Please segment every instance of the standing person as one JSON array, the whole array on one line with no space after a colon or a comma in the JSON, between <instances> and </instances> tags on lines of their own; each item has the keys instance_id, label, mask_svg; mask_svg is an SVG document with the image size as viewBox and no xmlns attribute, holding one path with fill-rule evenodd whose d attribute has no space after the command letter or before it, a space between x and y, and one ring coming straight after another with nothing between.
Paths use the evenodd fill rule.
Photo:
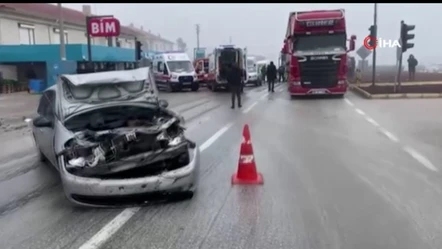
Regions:
<instances>
[{"instance_id":1,"label":"standing person","mask_svg":"<svg viewBox=\"0 0 442 249\"><path fill-rule=\"evenodd\" d=\"M268 66L264 65L261 67L261 78L263 79L260 79L264 82L266 82L266 67Z\"/></svg>"},{"instance_id":2,"label":"standing person","mask_svg":"<svg viewBox=\"0 0 442 249\"><path fill-rule=\"evenodd\" d=\"M266 73L268 84L268 91L274 92L274 87L275 81L277 77L277 69L275 65L274 65L272 60L268 66L267 65Z\"/></svg>"},{"instance_id":3,"label":"standing person","mask_svg":"<svg viewBox=\"0 0 442 249\"><path fill-rule=\"evenodd\" d=\"M409 80L410 81L414 81L415 79L415 73L416 67L418 64L418 62L416 58L411 54L410 55L407 61L408 61Z\"/></svg>"},{"instance_id":4,"label":"standing person","mask_svg":"<svg viewBox=\"0 0 442 249\"><path fill-rule=\"evenodd\" d=\"M242 74L241 89L241 93L244 93L244 90L245 82L247 78L247 71L245 69L241 69Z\"/></svg>"},{"instance_id":5,"label":"standing person","mask_svg":"<svg viewBox=\"0 0 442 249\"><path fill-rule=\"evenodd\" d=\"M285 81L284 80L284 78L285 70L283 65L279 65L281 66L278 68L278 73L279 77L278 81L281 82Z\"/></svg>"},{"instance_id":6,"label":"standing person","mask_svg":"<svg viewBox=\"0 0 442 249\"><path fill-rule=\"evenodd\" d=\"M231 108L234 109L235 107L235 96L237 99L237 107L240 108L242 107L241 102L241 94L243 73L241 69L237 66L232 64L228 64L228 70L227 79L229 88L231 92Z\"/></svg>"}]
</instances>

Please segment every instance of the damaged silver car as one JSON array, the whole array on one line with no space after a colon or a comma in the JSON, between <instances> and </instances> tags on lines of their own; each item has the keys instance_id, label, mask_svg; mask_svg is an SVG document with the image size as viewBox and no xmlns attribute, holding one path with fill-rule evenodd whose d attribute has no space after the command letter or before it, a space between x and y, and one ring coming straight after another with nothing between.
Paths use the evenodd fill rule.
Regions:
<instances>
[{"instance_id":1,"label":"damaged silver car","mask_svg":"<svg viewBox=\"0 0 442 249\"><path fill-rule=\"evenodd\" d=\"M181 197L191 198L195 190L199 165L199 148L185 137L182 117L167 109L167 101L158 99L157 91L151 70L147 67L132 70L104 72L87 74L61 75L58 82L43 93L37 111L39 116L32 120L33 134L38 151L42 160L47 160L56 167L60 174L64 190L68 199L77 204L96 206L105 206L117 204L134 204L141 203L153 196L161 196L178 193Z\"/></svg>"}]
</instances>

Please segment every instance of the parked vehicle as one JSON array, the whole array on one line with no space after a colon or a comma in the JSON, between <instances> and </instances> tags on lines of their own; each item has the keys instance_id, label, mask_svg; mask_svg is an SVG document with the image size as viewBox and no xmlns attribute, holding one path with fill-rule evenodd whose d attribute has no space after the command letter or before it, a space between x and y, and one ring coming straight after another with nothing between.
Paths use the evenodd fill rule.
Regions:
<instances>
[{"instance_id":1,"label":"parked vehicle","mask_svg":"<svg viewBox=\"0 0 442 249\"><path fill-rule=\"evenodd\" d=\"M166 51L168 52L163 52L154 56L153 65L154 65L153 70L158 88L163 89L169 91L181 91L184 89L190 89L193 91L198 91L199 85L198 78L193 65L189 57L185 52L177 51Z\"/></svg>"},{"instance_id":2,"label":"parked vehicle","mask_svg":"<svg viewBox=\"0 0 442 249\"><path fill-rule=\"evenodd\" d=\"M289 61L288 90L291 96L308 95L335 95L343 97L347 90L348 85L347 78L347 54L355 49L355 42L356 36L351 36L349 40L349 46L347 49L347 34L345 12L342 8L335 10L321 10L294 12L290 14L287 26L287 30L282 51L286 57L285 61Z\"/></svg>"},{"instance_id":3,"label":"parked vehicle","mask_svg":"<svg viewBox=\"0 0 442 249\"><path fill-rule=\"evenodd\" d=\"M259 76L257 61L255 57L248 56L250 57L247 57L247 65L246 69L247 73L247 80L246 85L248 84L252 84L256 86L261 86L262 84L261 79Z\"/></svg>"},{"instance_id":4,"label":"parked vehicle","mask_svg":"<svg viewBox=\"0 0 442 249\"><path fill-rule=\"evenodd\" d=\"M246 50L232 45L223 45L214 49L213 53L209 54L209 73L208 77L209 81L207 84L208 88L213 91L217 91L221 88L228 89L227 78L227 64L231 63L236 65L242 69L245 69L246 64L245 59L246 54ZM244 82L248 81L245 77Z\"/></svg>"}]
</instances>

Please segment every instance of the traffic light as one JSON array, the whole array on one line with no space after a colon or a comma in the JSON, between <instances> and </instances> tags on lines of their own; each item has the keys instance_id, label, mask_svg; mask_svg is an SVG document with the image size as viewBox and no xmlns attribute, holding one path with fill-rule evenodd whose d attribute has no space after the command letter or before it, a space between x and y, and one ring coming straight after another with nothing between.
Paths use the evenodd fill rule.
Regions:
<instances>
[{"instance_id":1,"label":"traffic light","mask_svg":"<svg viewBox=\"0 0 442 249\"><path fill-rule=\"evenodd\" d=\"M403 22L405 21L401 21L401 32L400 30L401 44L402 52L406 52L409 49L414 47L414 43L410 43L410 40L414 39L415 35L416 34L409 34L408 32L413 30L415 29L415 25L408 25Z\"/></svg>"},{"instance_id":2,"label":"traffic light","mask_svg":"<svg viewBox=\"0 0 442 249\"><path fill-rule=\"evenodd\" d=\"M368 43L371 46L369 47L374 47L376 44L377 36L376 31L376 27L375 25L371 25L369 29L370 33L369 35L370 39Z\"/></svg>"},{"instance_id":3,"label":"traffic light","mask_svg":"<svg viewBox=\"0 0 442 249\"><path fill-rule=\"evenodd\" d=\"M137 61L142 59L142 46L143 44L139 41L137 40L135 45L136 45L135 49L135 53L136 59Z\"/></svg>"}]
</instances>

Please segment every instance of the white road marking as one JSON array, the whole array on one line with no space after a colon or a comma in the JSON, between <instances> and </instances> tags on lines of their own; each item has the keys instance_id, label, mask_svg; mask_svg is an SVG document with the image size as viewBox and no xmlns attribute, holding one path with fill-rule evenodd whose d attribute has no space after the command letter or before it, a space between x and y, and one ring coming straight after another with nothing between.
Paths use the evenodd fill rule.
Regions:
<instances>
[{"instance_id":1,"label":"white road marking","mask_svg":"<svg viewBox=\"0 0 442 249\"><path fill-rule=\"evenodd\" d=\"M257 105L257 102L252 103L248 108L247 108L243 110L243 112L244 114L250 111L253 107Z\"/></svg>"},{"instance_id":2,"label":"white road marking","mask_svg":"<svg viewBox=\"0 0 442 249\"><path fill-rule=\"evenodd\" d=\"M377 127L381 127L380 126L375 120L368 116L365 117L365 118L368 122Z\"/></svg>"},{"instance_id":3,"label":"white road marking","mask_svg":"<svg viewBox=\"0 0 442 249\"><path fill-rule=\"evenodd\" d=\"M200 151L202 152L212 145L215 141L221 137L233 124L234 123L230 123L226 125L219 130L203 143L200 147Z\"/></svg>"},{"instance_id":4,"label":"white road marking","mask_svg":"<svg viewBox=\"0 0 442 249\"><path fill-rule=\"evenodd\" d=\"M364 116L367 121L372 124L376 127L386 136L392 141L398 143L400 139L395 136L395 135L384 128L380 126L380 124L370 117L364 112L358 108L354 107L354 104L348 100L346 98L345 100L348 105L353 106L356 112ZM408 146L406 146L402 149L406 152L412 157L425 167L430 170L437 172L439 169L433 165L431 161L414 149Z\"/></svg>"},{"instance_id":5,"label":"white road marking","mask_svg":"<svg viewBox=\"0 0 442 249\"><path fill-rule=\"evenodd\" d=\"M365 112L364 112L360 109L359 108L355 108L355 110L358 114L362 115L366 115Z\"/></svg>"},{"instance_id":6,"label":"white road marking","mask_svg":"<svg viewBox=\"0 0 442 249\"><path fill-rule=\"evenodd\" d=\"M380 126L379 130L392 141L395 142L399 142L399 139L393 134L387 130L381 127Z\"/></svg>"},{"instance_id":7,"label":"white road marking","mask_svg":"<svg viewBox=\"0 0 442 249\"><path fill-rule=\"evenodd\" d=\"M404 150L408 153L415 159L425 167L433 171L438 171L438 167L437 169L428 159L412 148L405 145Z\"/></svg>"},{"instance_id":8,"label":"white road marking","mask_svg":"<svg viewBox=\"0 0 442 249\"><path fill-rule=\"evenodd\" d=\"M107 224L101 229L89 240L79 247L79 249L97 249L107 241L114 234L132 217L140 210L140 207L133 208L127 208L125 209ZM200 146L200 152L202 152L208 148L228 130L232 125L233 127L233 122L224 126L208 139Z\"/></svg>"},{"instance_id":9,"label":"white road marking","mask_svg":"<svg viewBox=\"0 0 442 249\"><path fill-rule=\"evenodd\" d=\"M278 92L282 92L283 90L281 87L279 90L278 88Z\"/></svg>"},{"instance_id":10,"label":"white road marking","mask_svg":"<svg viewBox=\"0 0 442 249\"><path fill-rule=\"evenodd\" d=\"M351 102L351 101L346 98L344 100L348 105L353 106L355 105Z\"/></svg>"},{"instance_id":11,"label":"white road marking","mask_svg":"<svg viewBox=\"0 0 442 249\"><path fill-rule=\"evenodd\" d=\"M140 210L140 207L133 208L127 208L120 213L89 240L78 248L81 249L96 249L100 247L104 243L116 232L136 213Z\"/></svg>"}]
</instances>

